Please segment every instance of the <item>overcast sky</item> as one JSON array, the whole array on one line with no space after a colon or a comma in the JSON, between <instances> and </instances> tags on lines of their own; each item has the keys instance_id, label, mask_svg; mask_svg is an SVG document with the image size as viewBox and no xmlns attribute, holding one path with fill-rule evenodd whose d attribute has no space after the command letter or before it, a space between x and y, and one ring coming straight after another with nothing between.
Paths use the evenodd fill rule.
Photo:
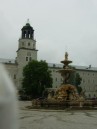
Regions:
<instances>
[{"instance_id":1,"label":"overcast sky","mask_svg":"<svg viewBox=\"0 0 97 129\"><path fill-rule=\"evenodd\" d=\"M14 59L16 56L16 51L18 47L18 39L20 38L21 34L21 28L25 25L28 18L30 19L30 23L33 27L35 31L35 38L37 42L38 56L39 61L40 59L45 60L50 63L60 63L60 61L64 59L64 55L65 51L68 51L69 55L69 59L72 60L74 65L83 65L87 66L91 64L92 66L97 67L97 0L0 0L0 58L10 58Z\"/></svg>"}]
</instances>

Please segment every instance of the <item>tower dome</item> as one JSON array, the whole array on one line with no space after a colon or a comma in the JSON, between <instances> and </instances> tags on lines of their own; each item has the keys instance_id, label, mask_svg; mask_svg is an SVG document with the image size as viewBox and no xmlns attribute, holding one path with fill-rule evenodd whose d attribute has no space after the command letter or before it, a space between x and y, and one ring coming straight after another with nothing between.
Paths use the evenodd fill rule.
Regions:
<instances>
[{"instance_id":1,"label":"tower dome","mask_svg":"<svg viewBox=\"0 0 97 129\"><path fill-rule=\"evenodd\" d=\"M31 27L30 23L26 23L25 27L24 25L22 29L21 28L22 34L22 38L25 39L25 38L28 39L34 39L34 30L32 26Z\"/></svg>"}]
</instances>

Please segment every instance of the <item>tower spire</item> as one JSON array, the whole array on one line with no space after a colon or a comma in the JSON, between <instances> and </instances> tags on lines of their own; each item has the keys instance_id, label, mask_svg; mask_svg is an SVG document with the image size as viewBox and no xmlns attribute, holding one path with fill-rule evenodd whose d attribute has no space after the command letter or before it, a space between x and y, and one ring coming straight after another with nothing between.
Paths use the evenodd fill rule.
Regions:
<instances>
[{"instance_id":1,"label":"tower spire","mask_svg":"<svg viewBox=\"0 0 97 129\"><path fill-rule=\"evenodd\" d=\"M27 23L30 23L29 18L27 19Z\"/></svg>"}]
</instances>

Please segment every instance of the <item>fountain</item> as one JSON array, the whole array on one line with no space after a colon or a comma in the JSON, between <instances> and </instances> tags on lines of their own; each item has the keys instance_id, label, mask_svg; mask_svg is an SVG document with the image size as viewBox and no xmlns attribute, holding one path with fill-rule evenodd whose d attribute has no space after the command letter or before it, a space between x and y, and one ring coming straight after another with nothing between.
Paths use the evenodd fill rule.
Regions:
<instances>
[{"instance_id":1,"label":"fountain","mask_svg":"<svg viewBox=\"0 0 97 129\"><path fill-rule=\"evenodd\" d=\"M61 73L61 75L63 78L63 82L61 86L60 86L56 92L58 93L58 98L57 96L58 99L67 100L75 100L79 98L76 87L73 85L69 84L69 81L71 73L75 72L75 70L68 65L73 62L69 60L68 59L68 54L66 51L65 56L65 60L61 61L61 63L65 64L63 65L63 69L62 69L57 72Z\"/></svg>"}]
</instances>

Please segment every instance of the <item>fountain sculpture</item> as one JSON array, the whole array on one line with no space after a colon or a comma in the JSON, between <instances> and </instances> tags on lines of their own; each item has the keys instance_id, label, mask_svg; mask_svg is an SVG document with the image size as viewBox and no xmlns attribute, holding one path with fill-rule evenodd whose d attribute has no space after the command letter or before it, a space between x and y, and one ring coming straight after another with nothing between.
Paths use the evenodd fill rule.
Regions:
<instances>
[{"instance_id":1,"label":"fountain sculpture","mask_svg":"<svg viewBox=\"0 0 97 129\"><path fill-rule=\"evenodd\" d=\"M61 61L61 63L65 64L63 65L63 69L62 69L57 72L60 72L63 78L63 82L61 86L60 86L56 92L57 92L57 99L68 100L73 100L78 99L79 96L78 95L76 87L73 85L69 84L69 81L71 73L75 72L74 69L69 66L70 63L72 63L72 61L68 60L68 54L66 51L65 56L65 60Z\"/></svg>"}]
</instances>

